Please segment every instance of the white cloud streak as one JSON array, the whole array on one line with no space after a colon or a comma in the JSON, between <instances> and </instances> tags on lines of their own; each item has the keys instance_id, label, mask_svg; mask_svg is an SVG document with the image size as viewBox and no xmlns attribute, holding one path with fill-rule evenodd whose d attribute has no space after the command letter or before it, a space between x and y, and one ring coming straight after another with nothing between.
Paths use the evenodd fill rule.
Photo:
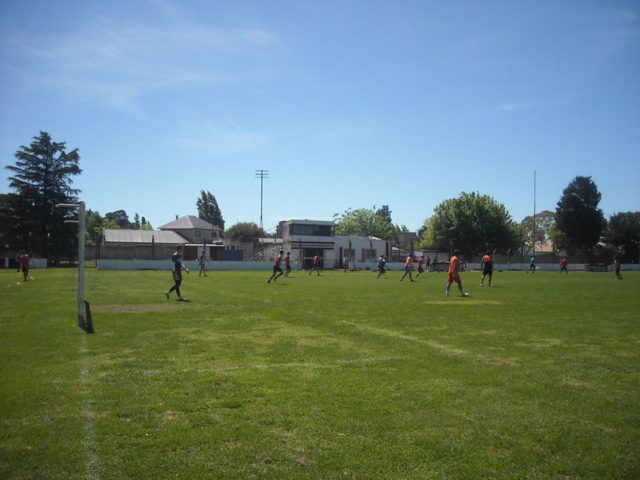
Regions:
<instances>
[{"instance_id":1,"label":"white cloud streak","mask_svg":"<svg viewBox=\"0 0 640 480\"><path fill-rule=\"evenodd\" d=\"M269 73L265 73L264 62L278 38L270 32L252 29L217 29L202 25L196 21L187 19L187 14L175 15L176 5L163 0L155 0L151 3L167 14L168 18L164 24L150 24L118 21L112 18L97 17L87 20L76 29L55 35L42 35L23 31L3 32L0 36L1 67L7 75L21 75L24 80L35 82L37 88L46 87L59 94L79 99L98 100L117 109L136 109L136 101L145 95L166 90L239 82L261 82L269 79Z\"/></svg>"}]
</instances>

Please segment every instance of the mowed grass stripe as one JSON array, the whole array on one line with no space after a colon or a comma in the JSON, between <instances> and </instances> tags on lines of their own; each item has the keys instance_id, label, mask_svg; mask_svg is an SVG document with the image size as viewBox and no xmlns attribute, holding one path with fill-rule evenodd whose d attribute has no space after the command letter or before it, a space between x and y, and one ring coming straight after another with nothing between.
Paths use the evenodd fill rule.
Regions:
<instances>
[{"instance_id":1,"label":"mowed grass stripe","mask_svg":"<svg viewBox=\"0 0 640 480\"><path fill-rule=\"evenodd\" d=\"M75 271L35 271L36 281L16 286L14 272L0 272L0 298L5 309L0 317L3 394L0 398L0 476L6 478L296 478L634 478L638 476L639 416L639 299L636 293L640 276L628 273L621 283L608 274L543 274L495 273L495 289L478 288L480 273L466 272L462 279L472 298L444 297L445 275L427 273L414 282L399 282L400 271L377 280L372 272L323 272L321 278L298 272L285 281L267 286L268 272L210 272L207 279L185 274L183 290L190 303L167 301L162 293L172 284L168 272L87 272L87 297L92 303L97 334L89 337L75 327ZM87 413L93 421L95 462L85 455ZM89 379L82 381L83 362L88 362Z\"/></svg>"}]
</instances>

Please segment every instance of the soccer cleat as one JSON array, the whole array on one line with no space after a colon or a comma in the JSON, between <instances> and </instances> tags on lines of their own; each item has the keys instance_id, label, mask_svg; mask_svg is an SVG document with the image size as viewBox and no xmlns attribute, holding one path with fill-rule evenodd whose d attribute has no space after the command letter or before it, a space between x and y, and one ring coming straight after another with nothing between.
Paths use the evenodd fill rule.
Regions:
<instances>
[{"instance_id":1,"label":"soccer cleat","mask_svg":"<svg viewBox=\"0 0 640 480\"><path fill-rule=\"evenodd\" d=\"M182 302L186 302L187 300L187 299L181 296L179 296L177 300Z\"/></svg>"},{"instance_id":2,"label":"soccer cleat","mask_svg":"<svg viewBox=\"0 0 640 480\"><path fill-rule=\"evenodd\" d=\"M464 297L468 297L470 294L467 292L461 292L461 296Z\"/></svg>"},{"instance_id":3,"label":"soccer cleat","mask_svg":"<svg viewBox=\"0 0 640 480\"><path fill-rule=\"evenodd\" d=\"M479 286L482 287L483 287L483 286L482 282Z\"/></svg>"},{"instance_id":4,"label":"soccer cleat","mask_svg":"<svg viewBox=\"0 0 640 480\"><path fill-rule=\"evenodd\" d=\"M170 298L170 294L169 292L165 292L165 295L168 300Z\"/></svg>"},{"instance_id":5,"label":"soccer cleat","mask_svg":"<svg viewBox=\"0 0 640 480\"><path fill-rule=\"evenodd\" d=\"M448 297L449 295L449 291L447 288L445 291L446 296Z\"/></svg>"}]
</instances>

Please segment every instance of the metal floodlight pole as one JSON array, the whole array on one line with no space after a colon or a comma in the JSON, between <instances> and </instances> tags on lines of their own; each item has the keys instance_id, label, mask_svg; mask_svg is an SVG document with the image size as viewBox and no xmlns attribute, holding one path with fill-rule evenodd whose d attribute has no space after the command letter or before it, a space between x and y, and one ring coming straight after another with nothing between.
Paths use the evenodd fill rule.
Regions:
<instances>
[{"instance_id":1,"label":"metal floodlight pole","mask_svg":"<svg viewBox=\"0 0 640 480\"><path fill-rule=\"evenodd\" d=\"M260 185L261 183L260 209L260 227L262 230L263 226L263 181L265 178L269 178L269 170L257 169L255 173L255 178L259 178L261 180Z\"/></svg>"},{"instance_id":2,"label":"metal floodlight pole","mask_svg":"<svg viewBox=\"0 0 640 480\"><path fill-rule=\"evenodd\" d=\"M534 189L533 210L533 237L532 241L533 245L533 255L535 256L536 251L535 247L536 239L536 170L534 170Z\"/></svg>"},{"instance_id":3,"label":"metal floodlight pole","mask_svg":"<svg viewBox=\"0 0 640 480\"><path fill-rule=\"evenodd\" d=\"M84 281L84 265L85 247L84 243L85 219L85 203L82 201L76 204L57 204L55 208L73 208L78 210L78 220L66 220L65 223L78 223L78 297L77 301L78 305L78 325L88 333L93 333L93 327L90 317L88 323L85 319Z\"/></svg>"}]
</instances>

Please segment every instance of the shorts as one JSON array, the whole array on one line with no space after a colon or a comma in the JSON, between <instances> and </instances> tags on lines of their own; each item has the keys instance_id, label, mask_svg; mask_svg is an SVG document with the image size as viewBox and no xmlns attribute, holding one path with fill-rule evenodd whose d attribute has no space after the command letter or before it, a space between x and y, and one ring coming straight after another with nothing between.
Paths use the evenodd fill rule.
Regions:
<instances>
[{"instance_id":1,"label":"shorts","mask_svg":"<svg viewBox=\"0 0 640 480\"><path fill-rule=\"evenodd\" d=\"M449 272L448 277L448 282L450 283L457 282L455 283L459 283L461 282L460 280L459 273L457 272Z\"/></svg>"},{"instance_id":2,"label":"shorts","mask_svg":"<svg viewBox=\"0 0 640 480\"><path fill-rule=\"evenodd\" d=\"M179 287L181 285L182 279L182 273L180 272L174 271L172 272L174 283L175 281L175 285Z\"/></svg>"},{"instance_id":3,"label":"shorts","mask_svg":"<svg viewBox=\"0 0 640 480\"><path fill-rule=\"evenodd\" d=\"M493 266L491 265L485 265L483 269L483 275L492 275L493 270Z\"/></svg>"},{"instance_id":4,"label":"shorts","mask_svg":"<svg viewBox=\"0 0 640 480\"><path fill-rule=\"evenodd\" d=\"M274 274L277 273L282 273L282 270L280 266L274 266L273 268L273 272Z\"/></svg>"},{"instance_id":5,"label":"shorts","mask_svg":"<svg viewBox=\"0 0 640 480\"><path fill-rule=\"evenodd\" d=\"M286 265L285 269L288 273L289 272L292 270L292 267L289 265Z\"/></svg>"},{"instance_id":6,"label":"shorts","mask_svg":"<svg viewBox=\"0 0 640 480\"><path fill-rule=\"evenodd\" d=\"M424 269L421 265L419 268L418 266L418 271L419 273L423 273L424 271Z\"/></svg>"}]
</instances>

